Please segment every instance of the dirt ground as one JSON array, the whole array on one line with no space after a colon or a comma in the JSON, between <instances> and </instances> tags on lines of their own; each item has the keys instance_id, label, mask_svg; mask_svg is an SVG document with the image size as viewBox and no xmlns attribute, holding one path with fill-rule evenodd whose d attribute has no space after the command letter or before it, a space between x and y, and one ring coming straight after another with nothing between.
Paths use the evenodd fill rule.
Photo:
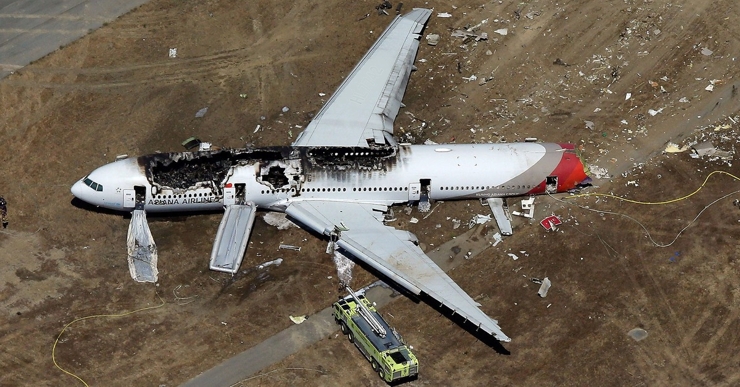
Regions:
<instances>
[{"instance_id":1,"label":"dirt ground","mask_svg":"<svg viewBox=\"0 0 740 387\"><path fill-rule=\"evenodd\" d=\"M160 307L119 317L94 317L71 325L55 347L56 363L92 386L175 386L291 325L288 315L310 315L330 305L338 296L336 271L322 241L299 229L278 230L259 219L240 273L235 277L208 271L208 259L221 214L149 218L159 250L159 284L138 284L130 278L125 258L126 216L90 210L73 202L68 188L82 176L119 155L178 150L182 141L192 135L221 146L290 144L393 17L377 15L374 1L153 1L0 81L1 194L9 203L10 227L0 231L0 338L0 386L71 386L83 383L57 369L51 357L55 339L67 323L86 316L117 315L147 307ZM598 178L589 193L609 194L638 201L663 202L693 193L714 170L740 175L734 152L738 142L740 11L734 1L650 0L503 1L481 2L405 1L403 8L436 8L425 32L442 36L436 47L423 41L396 126L400 138L417 143L521 141L527 138L576 144ZM740 225L739 181L727 174L714 174L693 197L658 205L633 204L610 197L538 197L534 222L516 218L515 235L454 270L451 275L512 338L507 354L498 353L426 305L399 298L382 311L421 359L420 377L412 385L732 386L739 384L740 292L737 287ZM240 384L244 386L383 386L358 351L340 336L332 336ZM473 201L440 204L429 218L399 213L398 225L415 232L428 249L464 232L469 218L488 209ZM681 146L709 140L732 159L663 152L669 140ZM450 36L454 29L477 26L489 39L468 41ZM564 220L558 231L548 233L536 222L553 213ZM554 285L545 299L530 278L548 276ZM352 285L360 288L376 279L357 267ZM258 271L257 264L282 256L282 265ZM635 327L649 332L639 343L626 334ZM280 242L303 247L300 253L276 249ZM209 107L205 117L194 118L202 107ZM168 58L168 49L177 48L177 58Z\"/></svg>"}]
</instances>

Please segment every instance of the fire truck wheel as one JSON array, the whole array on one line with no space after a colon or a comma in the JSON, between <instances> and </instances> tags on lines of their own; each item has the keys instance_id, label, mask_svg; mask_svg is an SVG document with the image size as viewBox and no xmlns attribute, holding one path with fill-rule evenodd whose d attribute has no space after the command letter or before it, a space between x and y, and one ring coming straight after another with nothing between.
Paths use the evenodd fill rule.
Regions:
<instances>
[{"instance_id":1,"label":"fire truck wheel","mask_svg":"<svg viewBox=\"0 0 740 387\"><path fill-rule=\"evenodd\" d=\"M378 364L375 360L372 360L372 367L375 372L378 372L380 368Z\"/></svg>"},{"instance_id":2,"label":"fire truck wheel","mask_svg":"<svg viewBox=\"0 0 740 387\"><path fill-rule=\"evenodd\" d=\"M348 340L352 343L354 343L354 334L352 332L348 332Z\"/></svg>"},{"instance_id":3,"label":"fire truck wheel","mask_svg":"<svg viewBox=\"0 0 740 387\"><path fill-rule=\"evenodd\" d=\"M345 322L341 321L340 324L341 333L346 334L350 331L349 330Z\"/></svg>"}]
</instances>

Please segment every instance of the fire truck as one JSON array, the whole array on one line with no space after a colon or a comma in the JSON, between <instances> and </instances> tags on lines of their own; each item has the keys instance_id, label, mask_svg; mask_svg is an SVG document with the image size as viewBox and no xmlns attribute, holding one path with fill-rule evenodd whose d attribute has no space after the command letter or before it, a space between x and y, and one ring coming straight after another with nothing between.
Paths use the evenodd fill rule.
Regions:
<instances>
[{"instance_id":1,"label":"fire truck","mask_svg":"<svg viewBox=\"0 0 740 387\"><path fill-rule=\"evenodd\" d=\"M372 303L365 298L364 294L358 295L347 286L349 295L333 304L333 314L336 322L340 325L342 333L347 335L349 341L353 343L372 365L374 371L385 381L389 383L395 383L401 380L412 379L418 375L418 360L395 330L389 325L377 311Z\"/></svg>"}]
</instances>

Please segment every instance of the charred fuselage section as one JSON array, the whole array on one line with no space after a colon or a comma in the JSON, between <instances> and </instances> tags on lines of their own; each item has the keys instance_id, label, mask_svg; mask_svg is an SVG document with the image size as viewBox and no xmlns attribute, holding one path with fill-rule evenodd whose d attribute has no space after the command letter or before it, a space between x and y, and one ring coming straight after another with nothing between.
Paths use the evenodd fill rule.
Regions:
<instances>
[{"instance_id":1,"label":"charred fuselage section","mask_svg":"<svg viewBox=\"0 0 740 387\"><path fill-rule=\"evenodd\" d=\"M247 176L239 175L240 166L254 171L250 180L255 181L270 191L289 191L299 195L301 186L304 181L311 181L313 175L330 175L343 174L360 171L373 171L386 172L392 169L398 162L397 148L393 146L380 146L371 148L335 147L278 147L225 149L191 152L167 153L155 154L138 157L138 163L153 188L152 194L163 193L179 194L192 191L205 189L215 197L222 197L225 183L233 181L237 182Z\"/></svg>"},{"instance_id":2,"label":"charred fuselage section","mask_svg":"<svg viewBox=\"0 0 740 387\"><path fill-rule=\"evenodd\" d=\"M390 170L396 163L397 148L394 146L379 146L370 148L350 147L319 147L307 148L306 155L307 166L311 169L358 170Z\"/></svg>"},{"instance_id":3,"label":"charred fuselage section","mask_svg":"<svg viewBox=\"0 0 740 387\"><path fill-rule=\"evenodd\" d=\"M226 179L235 166L257 163L264 163L289 158L291 149L287 147L271 147L269 148L255 148L225 149L208 151L153 154L139 157L138 162L143 169L148 180L154 187L167 188L177 191L190 189L201 186L210 186L220 191L222 182Z\"/></svg>"}]
</instances>

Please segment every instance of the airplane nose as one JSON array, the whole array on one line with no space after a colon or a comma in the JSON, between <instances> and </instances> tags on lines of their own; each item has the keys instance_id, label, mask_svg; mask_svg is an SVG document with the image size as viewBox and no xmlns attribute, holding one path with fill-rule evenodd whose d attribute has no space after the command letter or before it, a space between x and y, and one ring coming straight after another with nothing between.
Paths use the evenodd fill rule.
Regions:
<instances>
[{"instance_id":1,"label":"airplane nose","mask_svg":"<svg viewBox=\"0 0 740 387\"><path fill-rule=\"evenodd\" d=\"M86 190L89 190L89 187L85 186L81 179L80 181L75 182L71 188L71 193L77 198L84 201L87 201L85 197Z\"/></svg>"}]
</instances>

